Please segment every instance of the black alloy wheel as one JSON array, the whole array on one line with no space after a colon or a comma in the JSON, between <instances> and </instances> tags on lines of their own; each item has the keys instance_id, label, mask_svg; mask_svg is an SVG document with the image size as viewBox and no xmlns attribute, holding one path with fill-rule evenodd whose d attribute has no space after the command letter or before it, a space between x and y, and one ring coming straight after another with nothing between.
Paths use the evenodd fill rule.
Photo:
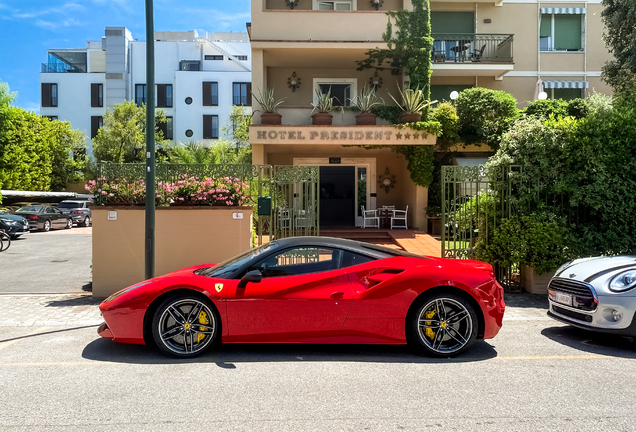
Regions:
<instances>
[{"instance_id":1,"label":"black alloy wheel","mask_svg":"<svg viewBox=\"0 0 636 432\"><path fill-rule=\"evenodd\" d=\"M158 347L166 354L183 358L193 357L201 354L215 344L218 335L220 318L216 310L209 300L195 294L177 294L165 300L159 307L155 313L152 324L153 338Z\"/></svg>"},{"instance_id":2,"label":"black alloy wheel","mask_svg":"<svg viewBox=\"0 0 636 432\"><path fill-rule=\"evenodd\" d=\"M473 307L463 297L453 294L442 294L434 295L424 300L412 317L411 328L412 339L420 349L430 355L438 357L448 357L457 355L466 350L475 342L479 325L476 312Z\"/></svg>"}]
</instances>

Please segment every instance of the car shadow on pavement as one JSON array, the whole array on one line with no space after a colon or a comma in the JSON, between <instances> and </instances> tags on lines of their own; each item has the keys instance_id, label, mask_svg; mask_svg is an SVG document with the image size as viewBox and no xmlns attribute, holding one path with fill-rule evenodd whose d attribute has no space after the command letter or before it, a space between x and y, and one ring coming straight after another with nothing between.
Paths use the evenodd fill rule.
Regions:
<instances>
[{"instance_id":1,"label":"car shadow on pavement","mask_svg":"<svg viewBox=\"0 0 636 432\"><path fill-rule=\"evenodd\" d=\"M547 295L540 295L525 293L504 293L504 299L506 307L521 308L532 308L543 309L548 310L549 306Z\"/></svg>"},{"instance_id":2,"label":"car shadow on pavement","mask_svg":"<svg viewBox=\"0 0 636 432\"><path fill-rule=\"evenodd\" d=\"M172 358L163 354L154 346L135 345L116 343L107 339L97 339L86 346L81 356L90 360L121 363L146 364L213 363L222 368L234 369L236 363L299 362L352 362L375 363L409 363L432 364L477 362L495 358L497 353L493 346L483 341L478 341L465 353L453 358L433 358L418 354L408 346L372 345L353 345L255 344L232 344L216 346L207 353L191 359Z\"/></svg>"},{"instance_id":3,"label":"car shadow on pavement","mask_svg":"<svg viewBox=\"0 0 636 432\"><path fill-rule=\"evenodd\" d=\"M82 296L74 296L67 298L59 300L54 300L47 303L45 307L66 307L89 306L95 306L100 304L104 300L101 298L95 298L88 295Z\"/></svg>"},{"instance_id":4,"label":"car shadow on pavement","mask_svg":"<svg viewBox=\"0 0 636 432\"><path fill-rule=\"evenodd\" d=\"M543 329L541 333L548 338L556 342L578 350L594 354L623 358L636 359L636 344L633 338L608 334L587 331L569 326L560 326L558 327L551 327Z\"/></svg>"}]
</instances>

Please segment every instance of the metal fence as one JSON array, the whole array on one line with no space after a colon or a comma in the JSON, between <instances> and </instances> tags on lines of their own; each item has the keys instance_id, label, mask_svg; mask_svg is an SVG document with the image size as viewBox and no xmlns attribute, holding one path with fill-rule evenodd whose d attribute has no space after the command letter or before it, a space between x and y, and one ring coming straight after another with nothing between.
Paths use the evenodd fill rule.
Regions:
<instances>
[{"instance_id":1,"label":"metal fence","mask_svg":"<svg viewBox=\"0 0 636 432\"><path fill-rule=\"evenodd\" d=\"M517 166L489 169L482 165L473 167L459 166L442 166L442 256L446 258L465 259L477 259L476 249L480 245L487 245L493 230L501 220L517 213L518 207L513 197L522 180L521 168ZM495 266L496 277L507 290L515 290L519 288L518 266L503 268Z\"/></svg>"}]
</instances>

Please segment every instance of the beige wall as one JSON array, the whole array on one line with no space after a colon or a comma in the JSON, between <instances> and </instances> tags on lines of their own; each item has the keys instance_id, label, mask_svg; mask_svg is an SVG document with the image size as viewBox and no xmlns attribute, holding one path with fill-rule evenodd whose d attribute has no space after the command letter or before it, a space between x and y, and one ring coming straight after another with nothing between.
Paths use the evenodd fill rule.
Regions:
<instances>
[{"instance_id":1,"label":"beige wall","mask_svg":"<svg viewBox=\"0 0 636 432\"><path fill-rule=\"evenodd\" d=\"M611 87L603 81L601 77L588 77L587 80L589 83L589 88L585 90L587 96L591 95L596 92L611 95L614 93Z\"/></svg>"},{"instance_id":2,"label":"beige wall","mask_svg":"<svg viewBox=\"0 0 636 432\"><path fill-rule=\"evenodd\" d=\"M602 21L601 14L603 7L601 4L587 4L587 39L586 43L587 59L587 66L588 70L599 71L606 62L614 59L614 57L608 50L602 38L605 27Z\"/></svg>"},{"instance_id":3,"label":"beige wall","mask_svg":"<svg viewBox=\"0 0 636 432\"><path fill-rule=\"evenodd\" d=\"M91 73L106 73L106 51L92 51L92 49L89 53L90 64L89 67Z\"/></svg>"},{"instance_id":4,"label":"beige wall","mask_svg":"<svg viewBox=\"0 0 636 432\"><path fill-rule=\"evenodd\" d=\"M179 269L195 265L220 262L251 248L251 221L252 209L247 207L220 208L210 207L195 207L191 209L175 208L158 208L156 212L156 275L160 276ZM102 207L92 209L93 296L105 297L119 290L144 280L144 257L145 213L144 209ZM117 211L117 220L108 220L108 211ZM232 212L243 213L243 220L233 220Z\"/></svg>"},{"instance_id":5,"label":"beige wall","mask_svg":"<svg viewBox=\"0 0 636 432\"><path fill-rule=\"evenodd\" d=\"M543 52L541 55L541 71L585 71L585 53L555 53Z\"/></svg>"},{"instance_id":6,"label":"beige wall","mask_svg":"<svg viewBox=\"0 0 636 432\"><path fill-rule=\"evenodd\" d=\"M431 1L431 11L475 11L475 3L465 2L451 2L435 1Z\"/></svg>"},{"instance_id":7,"label":"beige wall","mask_svg":"<svg viewBox=\"0 0 636 432\"><path fill-rule=\"evenodd\" d=\"M535 87L538 79L537 77L504 77L503 80L496 80L490 77L478 77L478 86L496 90L500 90L505 91L513 95L517 100L517 105L520 109L526 107L528 102L534 100Z\"/></svg>"}]
</instances>

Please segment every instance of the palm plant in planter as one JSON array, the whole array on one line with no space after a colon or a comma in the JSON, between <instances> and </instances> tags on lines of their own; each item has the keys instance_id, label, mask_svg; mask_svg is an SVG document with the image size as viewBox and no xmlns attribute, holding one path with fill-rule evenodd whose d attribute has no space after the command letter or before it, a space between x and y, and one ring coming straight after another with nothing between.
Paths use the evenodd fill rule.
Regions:
<instances>
[{"instance_id":1,"label":"palm plant in planter","mask_svg":"<svg viewBox=\"0 0 636 432\"><path fill-rule=\"evenodd\" d=\"M398 86L398 90L402 99L401 105L391 94L389 94L396 104L400 107L403 112L400 117L400 123L406 123L419 122L421 119L422 113L426 107L438 101L430 101L426 99L422 91L418 88L414 90L412 89L405 89L403 92Z\"/></svg>"},{"instance_id":2,"label":"palm plant in planter","mask_svg":"<svg viewBox=\"0 0 636 432\"><path fill-rule=\"evenodd\" d=\"M285 98L276 101L274 97L274 88L267 88L257 96L256 94L252 93L253 96L262 108L261 121L261 125L282 125L282 115L277 112L277 108L283 103Z\"/></svg>"},{"instance_id":3,"label":"palm plant in planter","mask_svg":"<svg viewBox=\"0 0 636 432\"><path fill-rule=\"evenodd\" d=\"M375 125L377 116L371 112L371 109L376 106L384 105L384 101L376 95L374 88L365 86L357 96L350 100L351 106L356 108L361 112L356 117L356 125Z\"/></svg>"},{"instance_id":4,"label":"palm plant in planter","mask_svg":"<svg viewBox=\"0 0 636 432\"><path fill-rule=\"evenodd\" d=\"M333 117L330 111L341 111L343 107L334 106L333 102L335 98L331 96L331 87L327 93L323 93L320 89L316 89L317 103L311 103L313 108L310 114L312 121L312 125L332 125L332 121Z\"/></svg>"}]
</instances>

